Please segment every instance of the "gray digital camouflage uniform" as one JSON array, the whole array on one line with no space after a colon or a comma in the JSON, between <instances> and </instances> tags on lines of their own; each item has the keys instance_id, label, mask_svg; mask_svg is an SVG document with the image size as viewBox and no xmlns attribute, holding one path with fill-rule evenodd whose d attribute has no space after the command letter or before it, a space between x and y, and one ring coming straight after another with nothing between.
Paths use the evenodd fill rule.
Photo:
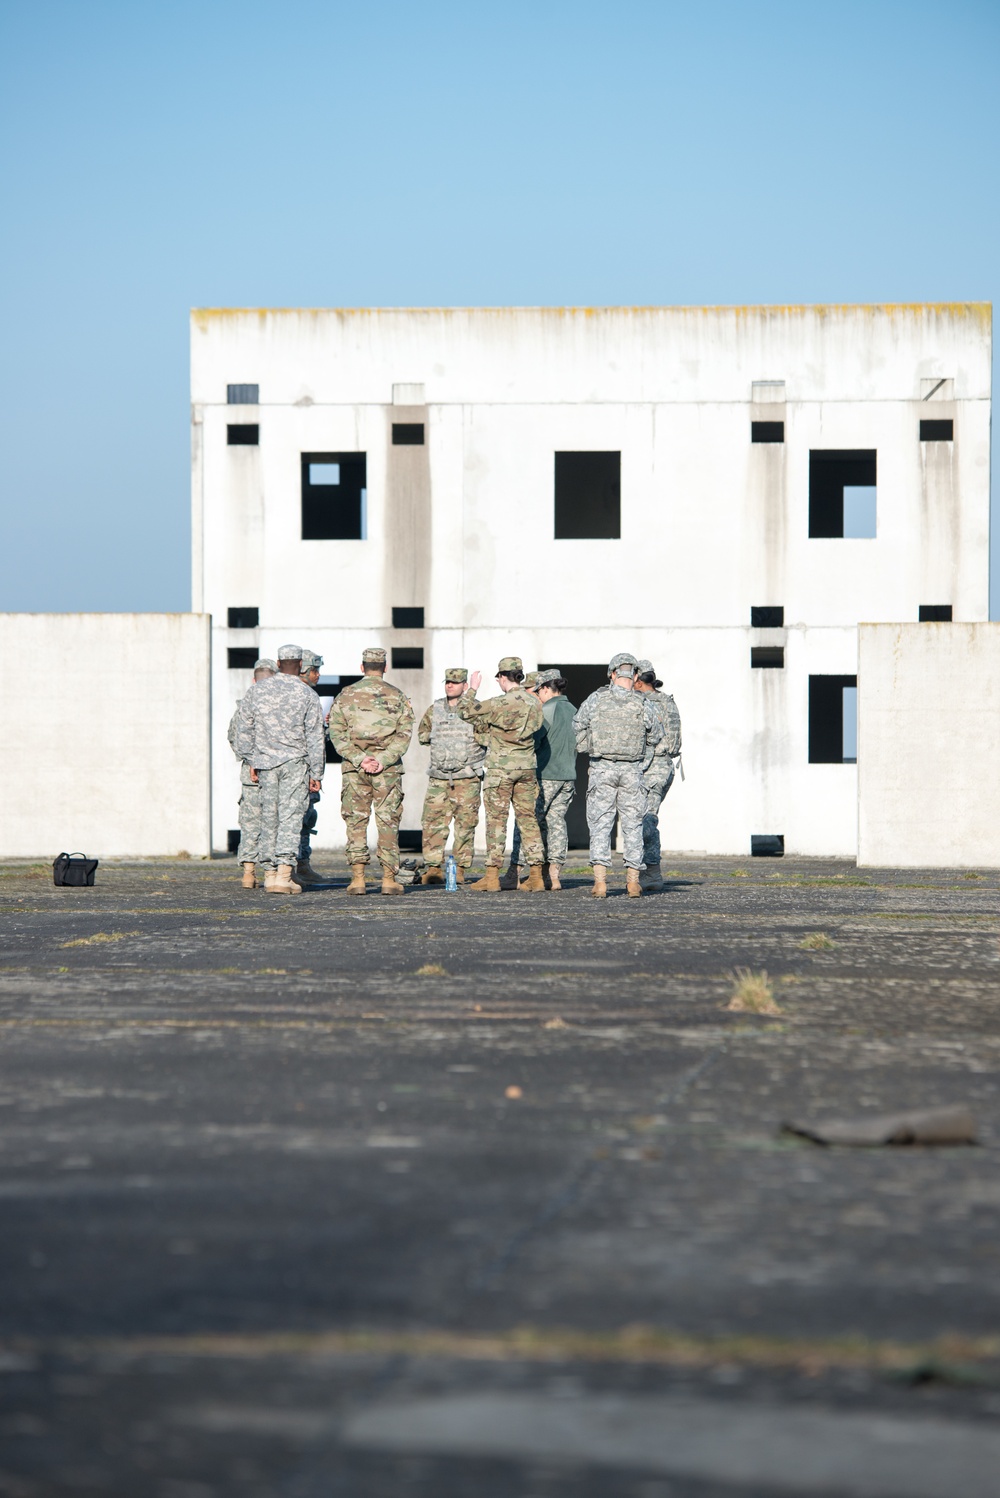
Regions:
<instances>
[{"instance_id":1,"label":"gray digital camouflage uniform","mask_svg":"<svg viewBox=\"0 0 1000 1498\"><path fill-rule=\"evenodd\" d=\"M260 830L260 787L251 780L249 763L241 759L240 766L241 793L239 803L239 817L240 841L237 853L237 862L258 862L258 853ZM236 737L240 708L239 702L228 728L228 741L235 755L236 751Z\"/></svg>"},{"instance_id":2,"label":"gray digital camouflage uniform","mask_svg":"<svg viewBox=\"0 0 1000 1498\"><path fill-rule=\"evenodd\" d=\"M659 718L664 731L663 737L656 746L652 760L643 773L643 784L646 800L643 818L643 862L647 867L656 868L661 860L659 817L661 805L675 778L675 758L681 752L681 719L673 695L655 691L643 694L644 700L652 705Z\"/></svg>"},{"instance_id":3,"label":"gray digital camouflage uniform","mask_svg":"<svg viewBox=\"0 0 1000 1498\"><path fill-rule=\"evenodd\" d=\"M315 834L318 821L318 804L321 799L321 792L309 791L307 809L303 819L298 851L298 862L309 863L311 856L311 839ZM310 670L322 668L323 657L311 651L303 651L301 678L309 690L314 690L304 678Z\"/></svg>"},{"instance_id":4,"label":"gray digital camouflage uniform","mask_svg":"<svg viewBox=\"0 0 1000 1498\"><path fill-rule=\"evenodd\" d=\"M655 746L663 737L663 727L657 714L642 694L610 684L587 697L574 719L578 751L589 755L587 814L591 843L590 854L592 866L611 867L610 840L616 817L620 816L625 866L637 870L642 867L643 817L647 800L642 779L644 768L651 762Z\"/></svg>"},{"instance_id":5,"label":"gray digital camouflage uniform","mask_svg":"<svg viewBox=\"0 0 1000 1498\"><path fill-rule=\"evenodd\" d=\"M295 676L280 674L255 684L241 702L237 715L236 752L259 772L261 827L257 863L266 866L292 865L296 863L303 816L308 805L309 779L321 780L325 767L324 728L319 696Z\"/></svg>"}]
</instances>

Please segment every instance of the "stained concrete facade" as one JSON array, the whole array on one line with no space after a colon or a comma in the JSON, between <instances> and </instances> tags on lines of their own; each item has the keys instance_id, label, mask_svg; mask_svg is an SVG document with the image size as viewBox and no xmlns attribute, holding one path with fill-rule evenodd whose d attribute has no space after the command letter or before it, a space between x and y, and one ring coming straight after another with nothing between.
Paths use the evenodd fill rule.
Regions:
<instances>
[{"instance_id":1,"label":"stained concrete facade","mask_svg":"<svg viewBox=\"0 0 1000 1498\"><path fill-rule=\"evenodd\" d=\"M228 666L230 649L270 653L290 639L322 652L326 677L356 674L364 645L423 648L424 669L389 670L420 712L436 694L446 665L481 666L489 682L501 654L520 653L529 669L538 664L596 665L621 648L651 657L683 712L686 777L666 802L664 849L748 854L753 834L783 835L787 852L852 855L857 849L857 766L810 762L810 676L855 677L858 622L916 621L921 606L950 607L956 622L987 620L991 310L986 305L733 308L197 311L192 314L193 608L213 615L213 846L223 848L236 821L237 775L224 730L251 673ZM556 539L554 520L555 453L620 452L620 535L614 539ZM810 535L811 452L877 454L877 532L872 540ZM365 454L364 539L303 539L303 454ZM342 846L337 766L329 766L317 845ZM404 828L419 827L426 758L416 747L409 753ZM393 629L393 608L423 608L424 629ZM752 608L783 608L782 628L752 628ZM423 445L394 444L393 424L424 427ZM752 649L784 649L782 668L751 666ZM951 440L921 440L921 421L952 422ZM228 628L230 608L257 609L257 628ZM781 424L783 441L753 441L754 423ZM258 442L229 444L227 427L256 425Z\"/></svg>"}]
</instances>

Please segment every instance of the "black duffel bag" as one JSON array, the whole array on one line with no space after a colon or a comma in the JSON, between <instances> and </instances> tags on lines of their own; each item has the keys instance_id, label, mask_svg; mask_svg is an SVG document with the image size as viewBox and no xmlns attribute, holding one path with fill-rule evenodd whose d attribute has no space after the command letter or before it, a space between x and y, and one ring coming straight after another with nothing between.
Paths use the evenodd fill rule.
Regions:
<instances>
[{"instance_id":1,"label":"black duffel bag","mask_svg":"<svg viewBox=\"0 0 1000 1498\"><path fill-rule=\"evenodd\" d=\"M93 886L95 873L99 862L97 858L91 859L82 854L68 854L63 852L53 862L54 885L59 886L72 886L76 887Z\"/></svg>"}]
</instances>

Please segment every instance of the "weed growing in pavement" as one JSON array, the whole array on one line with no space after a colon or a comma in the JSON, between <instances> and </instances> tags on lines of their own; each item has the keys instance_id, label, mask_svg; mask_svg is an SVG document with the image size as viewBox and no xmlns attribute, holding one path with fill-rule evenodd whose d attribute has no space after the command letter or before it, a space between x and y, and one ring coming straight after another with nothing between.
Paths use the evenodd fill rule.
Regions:
<instances>
[{"instance_id":1,"label":"weed growing in pavement","mask_svg":"<svg viewBox=\"0 0 1000 1498\"><path fill-rule=\"evenodd\" d=\"M836 944L825 932L815 932L807 935L798 943L799 949L807 951L824 951L833 949Z\"/></svg>"},{"instance_id":2,"label":"weed growing in pavement","mask_svg":"<svg viewBox=\"0 0 1000 1498\"><path fill-rule=\"evenodd\" d=\"M731 871L731 877L736 878L749 878L750 876L749 871L745 869L735 869Z\"/></svg>"},{"instance_id":3,"label":"weed growing in pavement","mask_svg":"<svg viewBox=\"0 0 1000 1498\"><path fill-rule=\"evenodd\" d=\"M437 977L450 976L442 965L435 963L426 963L416 970L416 976L437 976Z\"/></svg>"},{"instance_id":4,"label":"weed growing in pavement","mask_svg":"<svg viewBox=\"0 0 1000 1498\"><path fill-rule=\"evenodd\" d=\"M88 937L79 938L59 944L61 948L69 948L87 946L94 944L117 942L131 937L140 936L141 932L98 932Z\"/></svg>"},{"instance_id":5,"label":"weed growing in pavement","mask_svg":"<svg viewBox=\"0 0 1000 1498\"><path fill-rule=\"evenodd\" d=\"M755 972L747 968L737 968L732 976L734 985L732 995L726 1007L729 1011L747 1013L770 1015L780 1015L782 1011L775 1002L773 988L766 971Z\"/></svg>"}]
</instances>

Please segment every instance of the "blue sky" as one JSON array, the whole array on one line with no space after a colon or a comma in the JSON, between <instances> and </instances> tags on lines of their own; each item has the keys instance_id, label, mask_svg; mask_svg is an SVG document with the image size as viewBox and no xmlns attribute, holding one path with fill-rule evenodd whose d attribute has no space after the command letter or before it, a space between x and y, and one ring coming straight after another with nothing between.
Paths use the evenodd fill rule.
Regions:
<instances>
[{"instance_id":1,"label":"blue sky","mask_svg":"<svg viewBox=\"0 0 1000 1498\"><path fill-rule=\"evenodd\" d=\"M175 0L165 6L107 0L0 0L0 133L5 231L0 246L4 359L0 363L3 535L0 551L0 610L189 608L188 309L195 305L645 304L996 299L1000 284L1000 197L998 193L1000 4L982 3L696 4L545 0L499 5Z\"/></svg>"}]
</instances>

